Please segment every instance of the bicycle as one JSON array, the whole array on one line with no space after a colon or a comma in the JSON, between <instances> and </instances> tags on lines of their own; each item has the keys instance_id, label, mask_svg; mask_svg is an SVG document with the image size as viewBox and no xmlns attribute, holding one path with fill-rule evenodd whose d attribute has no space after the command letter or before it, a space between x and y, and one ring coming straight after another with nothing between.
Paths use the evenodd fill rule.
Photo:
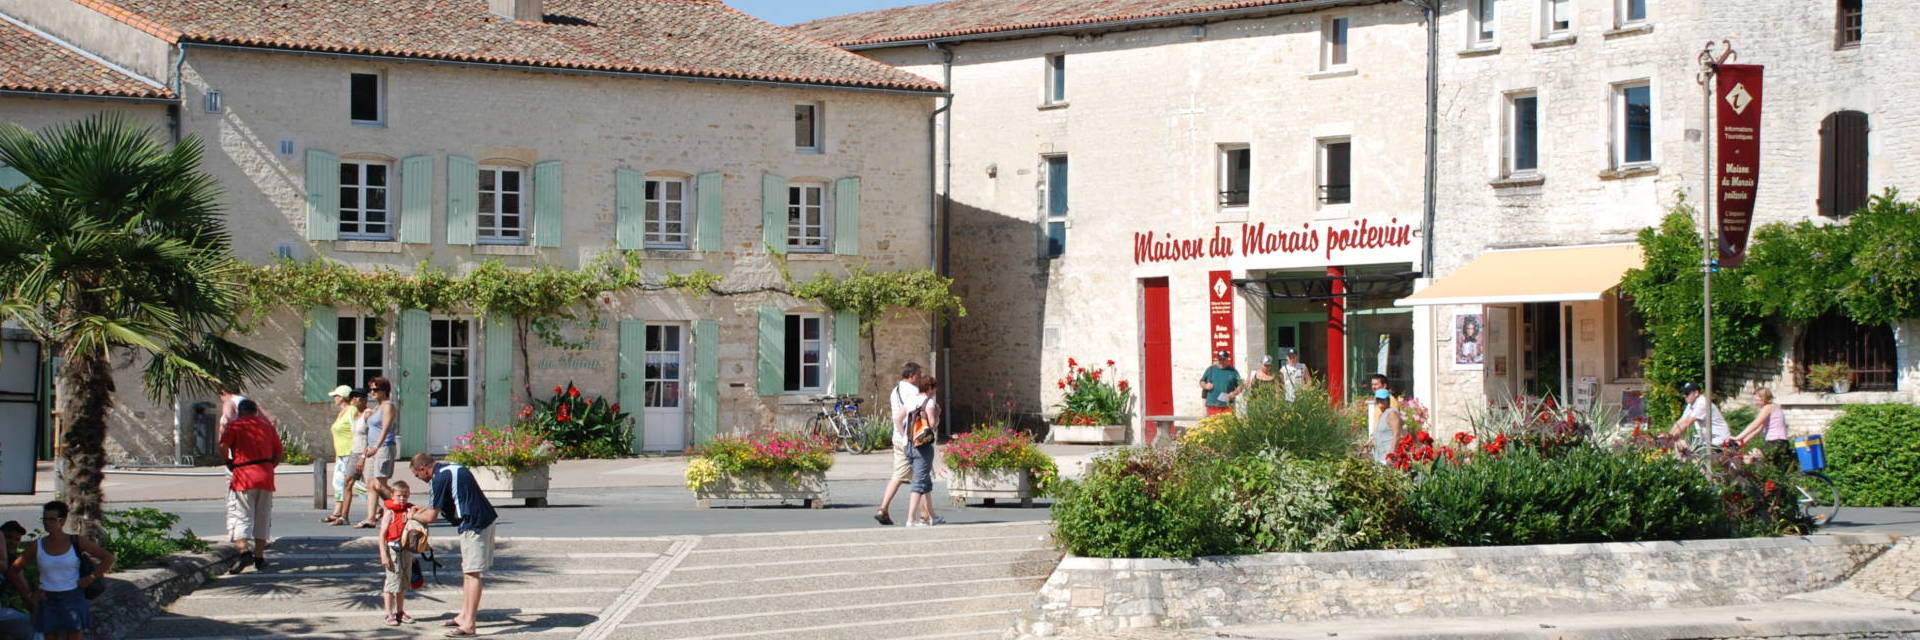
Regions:
<instances>
[{"instance_id":1,"label":"bicycle","mask_svg":"<svg viewBox=\"0 0 1920 640\"><path fill-rule=\"evenodd\" d=\"M1820 435L1813 435L1794 440L1795 451L1801 472L1794 478L1793 487L1797 494L1796 500L1801 515L1809 519L1817 526L1823 526L1833 521L1840 507L1838 491L1832 480L1819 471L1825 467L1824 447Z\"/></svg>"},{"instance_id":2,"label":"bicycle","mask_svg":"<svg viewBox=\"0 0 1920 640\"><path fill-rule=\"evenodd\" d=\"M816 407L816 414L811 417L808 424L808 432L813 435L831 437L842 450L855 454L865 454L871 450L866 434L869 419L860 415L861 397L825 395L811 398Z\"/></svg>"}]
</instances>

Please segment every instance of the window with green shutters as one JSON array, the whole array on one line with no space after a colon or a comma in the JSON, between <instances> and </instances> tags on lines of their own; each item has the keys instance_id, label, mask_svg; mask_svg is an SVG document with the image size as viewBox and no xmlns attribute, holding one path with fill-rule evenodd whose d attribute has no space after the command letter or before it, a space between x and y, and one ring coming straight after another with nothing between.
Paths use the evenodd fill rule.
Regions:
<instances>
[{"instance_id":1,"label":"window with green shutters","mask_svg":"<svg viewBox=\"0 0 1920 640\"><path fill-rule=\"evenodd\" d=\"M697 446L710 441L717 433L718 404L720 391L718 358L719 326L716 320L700 320L693 323L694 351L693 376L690 396L693 412L693 444Z\"/></svg>"},{"instance_id":2,"label":"window with green shutters","mask_svg":"<svg viewBox=\"0 0 1920 640\"><path fill-rule=\"evenodd\" d=\"M833 253L841 255L859 255L860 237L860 182L858 177L849 177L837 180L834 185L834 226Z\"/></svg>"},{"instance_id":3,"label":"window with green shutters","mask_svg":"<svg viewBox=\"0 0 1920 640\"><path fill-rule=\"evenodd\" d=\"M824 315L808 313L787 313L776 307L762 307L759 312L760 328L757 390L762 395L777 395L785 393L859 393L859 320L856 314L845 312Z\"/></svg>"},{"instance_id":4,"label":"window with green shutters","mask_svg":"<svg viewBox=\"0 0 1920 640\"><path fill-rule=\"evenodd\" d=\"M327 402L328 392L336 385L334 375L336 351L338 343L336 331L336 311L328 307L315 307L307 311L303 355L303 399L308 402Z\"/></svg>"},{"instance_id":5,"label":"window with green shutters","mask_svg":"<svg viewBox=\"0 0 1920 640\"><path fill-rule=\"evenodd\" d=\"M433 183L435 168L435 157L422 155L402 159L400 171L400 215L398 240L404 243L424 244L431 243L433 192Z\"/></svg>"},{"instance_id":6,"label":"window with green shutters","mask_svg":"<svg viewBox=\"0 0 1920 640\"><path fill-rule=\"evenodd\" d=\"M307 240L338 240L339 224L340 186L339 182L340 162L337 154L317 149L307 149L305 156L305 171L307 215Z\"/></svg>"},{"instance_id":7,"label":"window with green shutters","mask_svg":"<svg viewBox=\"0 0 1920 640\"><path fill-rule=\"evenodd\" d=\"M445 229L447 245L474 245L477 239L478 164L472 159L464 156L452 155L448 157L447 184L447 204Z\"/></svg>"},{"instance_id":8,"label":"window with green shutters","mask_svg":"<svg viewBox=\"0 0 1920 640\"><path fill-rule=\"evenodd\" d=\"M565 189L562 163L558 161L545 161L533 166L534 197L533 242L535 246L552 248L560 246L564 231L564 199Z\"/></svg>"},{"instance_id":9,"label":"window with green shutters","mask_svg":"<svg viewBox=\"0 0 1920 640\"><path fill-rule=\"evenodd\" d=\"M764 174L762 178L763 234L763 241L768 250L777 253L786 253L788 240L788 183L785 177L772 174Z\"/></svg>"},{"instance_id":10,"label":"window with green shutters","mask_svg":"<svg viewBox=\"0 0 1920 640\"><path fill-rule=\"evenodd\" d=\"M722 251L724 242L723 225L725 211L723 205L723 174L719 172L705 172L696 176L695 195L697 202L697 221L695 227L698 240L697 251Z\"/></svg>"}]
</instances>

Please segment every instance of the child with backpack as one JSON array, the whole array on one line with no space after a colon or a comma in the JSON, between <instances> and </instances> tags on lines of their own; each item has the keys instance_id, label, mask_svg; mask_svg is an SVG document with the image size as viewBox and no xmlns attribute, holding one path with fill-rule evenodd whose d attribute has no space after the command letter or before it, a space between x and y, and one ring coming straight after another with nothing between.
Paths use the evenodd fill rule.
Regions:
<instances>
[{"instance_id":1,"label":"child with backpack","mask_svg":"<svg viewBox=\"0 0 1920 640\"><path fill-rule=\"evenodd\" d=\"M404 480L394 480L390 488L391 498L383 502L382 534L379 546L379 557L386 576L381 596L386 613L385 625L392 626L416 621L404 609L405 592L412 585L413 551L407 540L409 516L414 506L410 502L410 486Z\"/></svg>"}]
</instances>

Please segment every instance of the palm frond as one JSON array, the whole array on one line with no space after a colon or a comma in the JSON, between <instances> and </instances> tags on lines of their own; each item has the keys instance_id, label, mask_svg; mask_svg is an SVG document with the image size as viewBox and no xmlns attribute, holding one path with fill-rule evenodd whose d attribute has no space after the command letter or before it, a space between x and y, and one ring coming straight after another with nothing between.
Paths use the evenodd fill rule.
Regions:
<instances>
[{"instance_id":1,"label":"palm frond","mask_svg":"<svg viewBox=\"0 0 1920 640\"><path fill-rule=\"evenodd\" d=\"M269 382L273 375L285 369L283 364L265 355L216 334L198 336L196 341L151 359L143 375L143 385L148 395L157 402L164 402L175 390L193 395L212 395L223 384L241 387Z\"/></svg>"}]
</instances>

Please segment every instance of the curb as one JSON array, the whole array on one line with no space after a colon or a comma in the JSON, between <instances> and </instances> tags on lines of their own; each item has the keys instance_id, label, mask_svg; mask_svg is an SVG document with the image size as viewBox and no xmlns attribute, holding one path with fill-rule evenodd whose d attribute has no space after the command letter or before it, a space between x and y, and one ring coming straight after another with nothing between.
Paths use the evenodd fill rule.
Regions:
<instances>
[{"instance_id":1,"label":"curb","mask_svg":"<svg viewBox=\"0 0 1920 640\"><path fill-rule=\"evenodd\" d=\"M107 590L88 604L96 625L86 633L87 640L121 640L176 599L194 590L214 576L221 573L240 552L232 543L213 544L208 553L188 553L176 554L157 561L154 565L110 574L107 578Z\"/></svg>"}]
</instances>

